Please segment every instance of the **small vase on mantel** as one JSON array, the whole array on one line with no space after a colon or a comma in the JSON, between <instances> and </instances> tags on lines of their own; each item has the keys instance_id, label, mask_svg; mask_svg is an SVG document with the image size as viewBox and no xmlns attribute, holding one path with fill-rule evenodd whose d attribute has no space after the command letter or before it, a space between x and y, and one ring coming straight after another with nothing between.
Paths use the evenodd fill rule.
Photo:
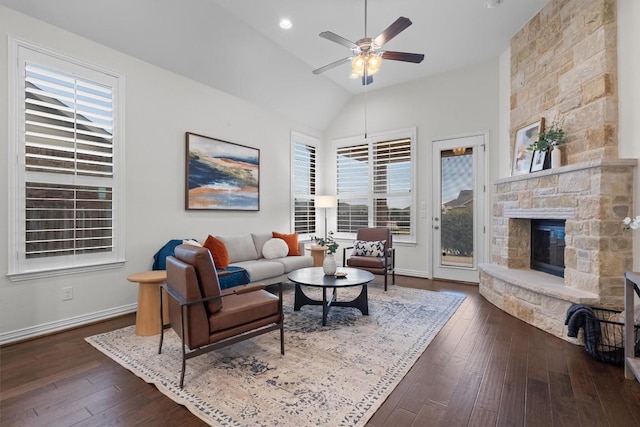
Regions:
<instances>
[{"instance_id":1,"label":"small vase on mantel","mask_svg":"<svg viewBox=\"0 0 640 427\"><path fill-rule=\"evenodd\" d=\"M554 169L559 167L562 166L561 155L561 151L559 147L555 146L554 146L550 153L551 157L551 168Z\"/></svg>"},{"instance_id":2,"label":"small vase on mantel","mask_svg":"<svg viewBox=\"0 0 640 427\"><path fill-rule=\"evenodd\" d=\"M335 259L334 254L327 254L324 259L323 262L323 269L324 275L335 275L337 268L337 267Z\"/></svg>"}]
</instances>

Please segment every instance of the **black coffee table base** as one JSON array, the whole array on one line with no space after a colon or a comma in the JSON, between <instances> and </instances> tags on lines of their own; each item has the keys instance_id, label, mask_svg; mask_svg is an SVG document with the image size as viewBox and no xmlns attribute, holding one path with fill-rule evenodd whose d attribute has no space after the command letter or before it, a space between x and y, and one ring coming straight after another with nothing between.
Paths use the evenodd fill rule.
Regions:
<instances>
[{"instance_id":1,"label":"black coffee table base","mask_svg":"<svg viewBox=\"0 0 640 427\"><path fill-rule=\"evenodd\" d=\"M350 301L337 301L337 287L332 287L327 286L322 288L323 297L322 301L309 298L302 290L300 284L296 283L295 286L294 311L299 311L303 305L321 305L323 308L322 325L326 327L328 313L332 306L357 308L364 315L368 315L368 303L367 284L361 284L362 288L360 294L354 299ZM333 288L328 298L327 295L327 288Z\"/></svg>"}]
</instances>

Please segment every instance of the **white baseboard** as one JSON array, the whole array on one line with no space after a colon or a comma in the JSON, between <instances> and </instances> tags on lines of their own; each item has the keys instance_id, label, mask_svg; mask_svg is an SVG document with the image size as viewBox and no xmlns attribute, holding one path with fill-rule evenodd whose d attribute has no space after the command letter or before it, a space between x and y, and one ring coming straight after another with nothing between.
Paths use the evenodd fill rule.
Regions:
<instances>
[{"instance_id":1,"label":"white baseboard","mask_svg":"<svg viewBox=\"0 0 640 427\"><path fill-rule=\"evenodd\" d=\"M395 271L397 275L401 275L415 277L431 279L431 276L425 271L414 270L400 269L396 268Z\"/></svg>"},{"instance_id":2,"label":"white baseboard","mask_svg":"<svg viewBox=\"0 0 640 427\"><path fill-rule=\"evenodd\" d=\"M104 320L121 315L137 311L137 304L134 303L123 306L60 320L31 327L8 332L0 334L0 345L6 344L36 337L80 326L98 321Z\"/></svg>"}]
</instances>

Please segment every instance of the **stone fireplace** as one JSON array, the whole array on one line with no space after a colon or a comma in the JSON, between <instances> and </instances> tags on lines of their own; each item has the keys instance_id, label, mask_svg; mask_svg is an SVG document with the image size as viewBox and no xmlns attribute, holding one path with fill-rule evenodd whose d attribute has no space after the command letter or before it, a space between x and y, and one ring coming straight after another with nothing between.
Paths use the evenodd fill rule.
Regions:
<instances>
[{"instance_id":1,"label":"stone fireplace","mask_svg":"<svg viewBox=\"0 0 640 427\"><path fill-rule=\"evenodd\" d=\"M501 309L541 329L567 340L564 323L567 308L574 303L618 307L622 305L624 271L632 268L632 238L621 230L622 220L631 213L635 159L619 159L618 149L617 38L616 0L552 0L511 39L511 82L510 105L511 141L515 140L515 131L544 118L548 125L560 121L567 137L562 150L563 167L500 179L494 182L492 262L480 265L480 293ZM565 220L564 278L530 269L530 224L533 219Z\"/></svg>"},{"instance_id":2,"label":"stone fireplace","mask_svg":"<svg viewBox=\"0 0 640 427\"><path fill-rule=\"evenodd\" d=\"M592 161L529 174L500 179L496 182L493 209L493 226L492 263L480 265L480 293L492 303L510 314L566 340L564 322L567 308L574 303L604 306L621 307L623 294L623 272L632 265L632 244L630 236L623 234L621 229L622 219L629 214L632 201L632 187L635 158ZM531 219L554 219L565 220L565 270L563 278L530 269L531 249Z\"/></svg>"}]
</instances>

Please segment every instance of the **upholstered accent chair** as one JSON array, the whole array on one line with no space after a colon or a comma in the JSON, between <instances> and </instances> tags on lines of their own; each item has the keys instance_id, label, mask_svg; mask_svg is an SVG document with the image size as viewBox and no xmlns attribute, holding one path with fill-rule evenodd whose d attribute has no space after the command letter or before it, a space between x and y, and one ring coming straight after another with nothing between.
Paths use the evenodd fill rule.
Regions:
<instances>
[{"instance_id":1,"label":"upholstered accent chair","mask_svg":"<svg viewBox=\"0 0 640 427\"><path fill-rule=\"evenodd\" d=\"M264 289L266 285L258 283L233 287L221 291L213 259L208 249L189 245L181 245L175 248L175 255L166 258L167 276L166 284L162 286L168 294L169 316L169 323L162 325L158 352L161 353L164 334L164 329L173 328L182 341L182 368L180 382L181 389L184 383L186 360L197 356L271 331L280 330L280 352L284 355L284 319L282 301L282 285L279 284L278 296Z\"/></svg>"},{"instance_id":2,"label":"upholstered accent chair","mask_svg":"<svg viewBox=\"0 0 640 427\"><path fill-rule=\"evenodd\" d=\"M362 228L358 229L354 245L343 249L343 266L351 267L365 270L377 275L384 275L384 290L387 291L388 276L392 275L392 284L395 284L395 250L392 244L392 234L390 228L380 227L374 228ZM349 255L346 251L350 251Z\"/></svg>"}]
</instances>

